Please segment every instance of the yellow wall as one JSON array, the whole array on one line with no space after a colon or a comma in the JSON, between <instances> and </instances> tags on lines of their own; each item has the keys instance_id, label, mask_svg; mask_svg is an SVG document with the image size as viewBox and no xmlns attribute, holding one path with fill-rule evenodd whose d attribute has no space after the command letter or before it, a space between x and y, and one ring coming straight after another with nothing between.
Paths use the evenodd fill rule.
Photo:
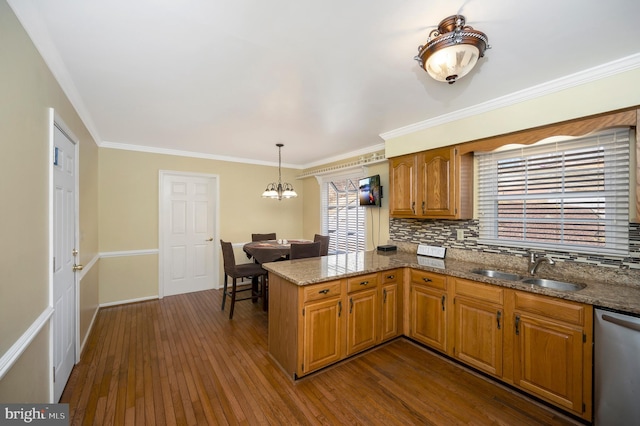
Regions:
<instances>
[{"instance_id":1,"label":"yellow wall","mask_svg":"<svg viewBox=\"0 0 640 426\"><path fill-rule=\"evenodd\" d=\"M260 198L266 186L277 178L277 167L254 165L214 160L102 148L100 152L100 252L104 254L135 250L150 250L159 248L159 172L163 170L216 175L219 181L219 212L220 238L235 243L251 241L251 233L275 232L284 238L303 238L303 209L304 189L295 178L298 171L291 169L282 169L282 180L294 184L298 198L279 201ZM158 255L130 256L125 253L122 257L103 257L100 263L100 303L109 303L158 296ZM218 251L219 242L213 241Z\"/></svg>"},{"instance_id":2,"label":"yellow wall","mask_svg":"<svg viewBox=\"0 0 640 426\"><path fill-rule=\"evenodd\" d=\"M97 148L95 143L5 0L0 0L0 138L2 149L3 166L0 170L0 196L2 200L0 227L0 342L0 357L7 352L49 306L49 143L49 108L53 108L71 131L80 141L79 156L81 160L79 193L80 199L80 261L88 263L98 251L97 231ZM36 402L49 402L49 373L51 369L48 346L49 338L48 325L44 325L32 342L0 382L0 403L9 395L12 401ZM80 284L81 311L94 311L97 306L97 279L90 274ZM86 329L89 325L82 320L80 327Z\"/></svg>"},{"instance_id":3,"label":"yellow wall","mask_svg":"<svg viewBox=\"0 0 640 426\"><path fill-rule=\"evenodd\" d=\"M385 144L387 158L444 146L481 139L487 137L518 131L596 114L640 105L640 69L635 69L592 82L498 109L395 137L388 137Z\"/></svg>"}]
</instances>

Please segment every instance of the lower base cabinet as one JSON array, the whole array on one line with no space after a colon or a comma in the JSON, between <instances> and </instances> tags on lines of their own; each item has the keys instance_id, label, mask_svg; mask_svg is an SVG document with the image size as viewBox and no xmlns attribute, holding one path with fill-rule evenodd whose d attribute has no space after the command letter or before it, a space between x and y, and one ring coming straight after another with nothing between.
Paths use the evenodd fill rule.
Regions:
<instances>
[{"instance_id":1,"label":"lower base cabinet","mask_svg":"<svg viewBox=\"0 0 640 426\"><path fill-rule=\"evenodd\" d=\"M278 276L270 276L269 318L269 352L285 371L296 379L402 334L453 357L466 364L518 388L588 421L592 420L592 376L593 306L556 298L413 269L404 274L402 269L383 272L305 286L298 286ZM403 275L409 277L407 288L402 281ZM410 304L403 310L404 302Z\"/></svg>"},{"instance_id":2,"label":"lower base cabinet","mask_svg":"<svg viewBox=\"0 0 640 426\"><path fill-rule=\"evenodd\" d=\"M409 336L416 340L442 352L447 352L447 327L448 323L447 300L447 277L442 275L423 271L411 270L411 276L409 302L410 306L409 319L410 317Z\"/></svg>"},{"instance_id":3,"label":"lower base cabinet","mask_svg":"<svg viewBox=\"0 0 640 426\"><path fill-rule=\"evenodd\" d=\"M371 348L384 341L398 336L401 331L402 300L398 295L402 288L402 270L391 270L382 272L304 286L299 286L276 275L269 275L269 352L287 373L296 378L301 377L362 351Z\"/></svg>"},{"instance_id":4,"label":"lower base cabinet","mask_svg":"<svg viewBox=\"0 0 640 426\"><path fill-rule=\"evenodd\" d=\"M338 296L324 300L311 302L304 305L303 320L304 337L303 346L303 363L301 367L301 372L316 370L340 360L342 356L341 346L342 336L341 324L342 308L342 301Z\"/></svg>"},{"instance_id":5,"label":"lower base cabinet","mask_svg":"<svg viewBox=\"0 0 640 426\"><path fill-rule=\"evenodd\" d=\"M513 296L514 309L513 314L513 381L515 385L529 392L590 421L592 414L592 306L514 291Z\"/></svg>"}]
</instances>

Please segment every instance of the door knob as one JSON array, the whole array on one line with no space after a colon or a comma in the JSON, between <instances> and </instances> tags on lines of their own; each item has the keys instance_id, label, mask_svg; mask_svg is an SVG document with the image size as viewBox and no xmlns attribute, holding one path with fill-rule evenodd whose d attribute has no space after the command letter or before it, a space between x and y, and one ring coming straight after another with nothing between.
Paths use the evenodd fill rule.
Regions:
<instances>
[{"instance_id":1,"label":"door knob","mask_svg":"<svg viewBox=\"0 0 640 426\"><path fill-rule=\"evenodd\" d=\"M213 237L210 238L205 241L213 241Z\"/></svg>"},{"instance_id":2,"label":"door knob","mask_svg":"<svg viewBox=\"0 0 640 426\"><path fill-rule=\"evenodd\" d=\"M81 264L74 264L72 268L72 269L74 272L83 270L83 265Z\"/></svg>"}]
</instances>

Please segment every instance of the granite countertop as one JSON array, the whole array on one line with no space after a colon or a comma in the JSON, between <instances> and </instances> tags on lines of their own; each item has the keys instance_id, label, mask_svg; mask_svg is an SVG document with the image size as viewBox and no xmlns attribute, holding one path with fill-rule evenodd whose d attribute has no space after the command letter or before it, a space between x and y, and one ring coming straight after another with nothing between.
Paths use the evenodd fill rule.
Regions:
<instances>
[{"instance_id":1,"label":"granite countertop","mask_svg":"<svg viewBox=\"0 0 640 426\"><path fill-rule=\"evenodd\" d=\"M587 267L579 268L558 266L541 268L535 277L587 285L578 291L563 291L527 284L521 282L487 277L470 271L477 269L492 269L519 274L526 278L530 277L527 272L526 261L518 261L510 258L505 265L498 262L487 263L487 259L478 259L482 262L455 258L437 259L429 258L405 251L385 253L374 251L366 251L304 259L267 263L263 265L264 269L297 285L303 286L338 279L397 268L408 267L525 291L627 312L640 315L640 282L630 282L636 277L618 279L615 273L595 271Z\"/></svg>"}]
</instances>

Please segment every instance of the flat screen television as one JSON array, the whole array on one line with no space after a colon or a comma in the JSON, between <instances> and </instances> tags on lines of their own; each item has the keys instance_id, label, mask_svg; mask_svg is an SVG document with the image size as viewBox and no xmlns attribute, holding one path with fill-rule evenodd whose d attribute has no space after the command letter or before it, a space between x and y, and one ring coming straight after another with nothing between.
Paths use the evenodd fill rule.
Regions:
<instances>
[{"instance_id":1,"label":"flat screen television","mask_svg":"<svg viewBox=\"0 0 640 426\"><path fill-rule=\"evenodd\" d=\"M382 189L380 183L380 175L374 175L359 180L359 206L374 206L381 207Z\"/></svg>"}]
</instances>

